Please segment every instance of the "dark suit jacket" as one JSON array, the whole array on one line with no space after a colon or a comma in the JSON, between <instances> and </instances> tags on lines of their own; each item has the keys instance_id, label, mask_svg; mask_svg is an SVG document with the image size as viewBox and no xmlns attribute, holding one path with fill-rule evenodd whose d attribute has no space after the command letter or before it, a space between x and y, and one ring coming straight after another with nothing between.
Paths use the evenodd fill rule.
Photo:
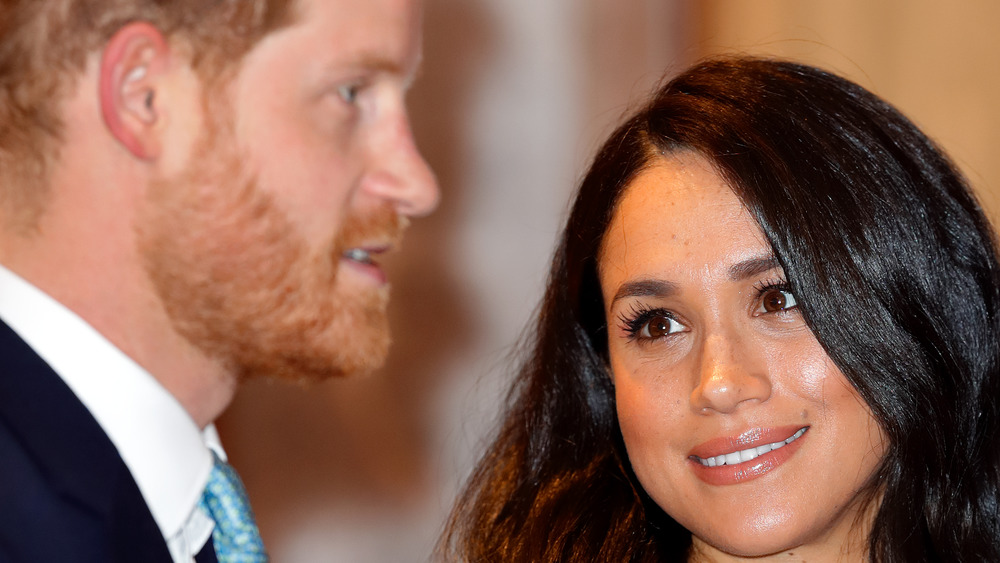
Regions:
<instances>
[{"instance_id":1,"label":"dark suit jacket","mask_svg":"<svg viewBox=\"0 0 1000 563\"><path fill-rule=\"evenodd\" d=\"M86 408L52 369L5 324L0 323L0 562L35 563L62 562L117 562L170 563L171 559L164 540L129 471L112 443Z\"/></svg>"}]
</instances>

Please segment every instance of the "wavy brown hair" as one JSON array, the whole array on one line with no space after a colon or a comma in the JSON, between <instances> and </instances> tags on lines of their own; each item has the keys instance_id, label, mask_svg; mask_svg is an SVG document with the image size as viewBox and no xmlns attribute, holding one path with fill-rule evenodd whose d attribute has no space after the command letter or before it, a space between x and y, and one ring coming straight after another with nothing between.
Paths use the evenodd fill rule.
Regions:
<instances>
[{"instance_id":1,"label":"wavy brown hair","mask_svg":"<svg viewBox=\"0 0 1000 563\"><path fill-rule=\"evenodd\" d=\"M699 63L665 85L606 141L584 178L553 261L546 292L527 356L511 391L501 429L460 496L440 545L444 559L473 562L640 561L685 561L692 536L650 501L631 471L615 414L614 390L607 369L607 333L596 265L599 247L619 196L631 180L661 155L682 149L696 150L712 162L760 225L790 282L807 323L832 360L867 403L890 443L874 483L881 496L868 540L870 561L884 563L1000 561L1000 308L1000 275L993 232L959 172L933 143L889 104L852 82L816 68L790 62L752 58L722 58Z\"/></svg>"}]
</instances>

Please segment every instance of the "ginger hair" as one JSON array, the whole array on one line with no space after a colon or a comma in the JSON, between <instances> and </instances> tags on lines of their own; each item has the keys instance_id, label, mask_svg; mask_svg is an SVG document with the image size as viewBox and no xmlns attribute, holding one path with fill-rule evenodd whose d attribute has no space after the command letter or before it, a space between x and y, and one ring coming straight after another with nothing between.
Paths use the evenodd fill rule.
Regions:
<instances>
[{"instance_id":1,"label":"ginger hair","mask_svg":"<svg viewBox=\"0 0 1000 563\"><path fill-rule=\"evenodd\" d=\"M291 0L0 0L0 216L18 231L31 231L45 207L49 175L61 147L63 124L60 109L63 101L74 92L77 80L85 68L91 55L98 53L115 32L130 22L143 21L159 28L169 40L184 41L191 51L193 67L204 80L209 81L237 65L251 48L268 33L288 24L293 17Z\"/></svg>"}]
</instances>

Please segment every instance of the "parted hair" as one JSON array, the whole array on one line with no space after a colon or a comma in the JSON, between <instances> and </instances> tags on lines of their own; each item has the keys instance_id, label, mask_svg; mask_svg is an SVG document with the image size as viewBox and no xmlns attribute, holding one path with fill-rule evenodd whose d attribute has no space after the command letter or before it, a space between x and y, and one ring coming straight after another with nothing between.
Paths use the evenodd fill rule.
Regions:
<instances>
[{"instance_id":1,"label":"parted hair","mask_svg":"<svg viewBox=\"0 0 1000 563\"><path fill-rule=\"evenodd\" d=\"M44 206L48 172L58 153L62 128L60 104L75 88L77 78L93 55L125 24L137 21L149 22L171 39L184 39L192 51L195 68L205 78L215 76L223 69L241 60L242 55L267 33L288 23L293 16L294 0L0 0L0 209L27 228L31 226Z\"/></svg>"},{"instance_id":2,"label":"parted hair","mask_svg":"<svg viewBox=\"0 0 1000 563\"><path fill-rule=\"evenodd\" d=\"M497 436L477 466L455 508L439 547L445 560L477 562L526 561L685 561L691 546L691 535L649 500L631 470L616 417L614 391L608 368L606 321L597 274L598 251L618 199L636 174L672 150L695 150L709 159L757 221L787 276L808 325L830 357L870 408L890 444L865 498L878 503L869 539L869 560L883 563L1000 561L1000 427L1000 277L993 231L960 173L936 145L888 103L854 83L812 66L770 59L731 57L702 61L667 83L605 142L582 181L551 267L547 290Z\"/></svg>"}]
</instances>

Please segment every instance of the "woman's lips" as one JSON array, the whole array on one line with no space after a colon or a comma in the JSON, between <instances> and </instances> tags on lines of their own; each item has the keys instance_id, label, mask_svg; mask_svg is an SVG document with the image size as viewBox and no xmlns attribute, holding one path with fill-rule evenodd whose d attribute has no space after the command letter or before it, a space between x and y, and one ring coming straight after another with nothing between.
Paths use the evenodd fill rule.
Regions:
<instances>
[{"instance_id":1,"label":"woman's lips","mask_svg":"<svg viewBox=\"0 0 1000 563\"><path fill-rule=\"evenodd\" d=\"M789 459L801 446L809 426L787 426L779 428L765 428L753 429L738 436L713 439L694 448L688 458L689 464L697 476L710 485L726 485L744 482L761 476L771 471Z\"/></svg>"}]
</instances>

